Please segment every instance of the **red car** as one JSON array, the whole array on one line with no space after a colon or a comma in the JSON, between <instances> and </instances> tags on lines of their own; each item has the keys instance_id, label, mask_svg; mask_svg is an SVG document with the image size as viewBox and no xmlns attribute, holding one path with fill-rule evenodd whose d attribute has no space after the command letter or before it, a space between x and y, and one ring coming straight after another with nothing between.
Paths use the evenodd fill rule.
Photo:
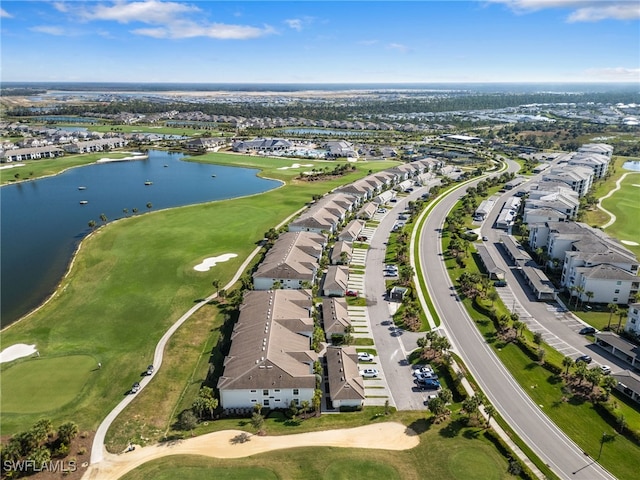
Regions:
<instances>
[{"instance_id":1,"label":"red car","mask_svg":"<svg viewBox=\"0 0 640 480\"><path fill-rule=\"evenodd\" d=\"M358 291L352 290L347 290L345 294L346 296L351 297L357 297L358 295Z\"/></svg>"}]
</instances>

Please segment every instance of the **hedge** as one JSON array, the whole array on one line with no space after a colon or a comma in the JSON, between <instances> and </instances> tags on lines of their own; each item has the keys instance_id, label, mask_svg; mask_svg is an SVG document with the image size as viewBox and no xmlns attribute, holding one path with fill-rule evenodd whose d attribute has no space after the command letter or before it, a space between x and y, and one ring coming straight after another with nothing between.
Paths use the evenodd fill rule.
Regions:
<instances>
[{"instance_id":1,"label":"hedge","mask_svg":"<svg viewBox=\"0 0 640 480\"><path fill-rule=\"evenodd\" d=\"M509 459L516 459L519 461L511 449L495 431L491 429L487 429L484 433L485 438L486 438L493 443L503 456ZM538 480L538 478L528 466L520 462L522 470L519 476L521 478L524 480Z\"/></svg>"}]
</instances>

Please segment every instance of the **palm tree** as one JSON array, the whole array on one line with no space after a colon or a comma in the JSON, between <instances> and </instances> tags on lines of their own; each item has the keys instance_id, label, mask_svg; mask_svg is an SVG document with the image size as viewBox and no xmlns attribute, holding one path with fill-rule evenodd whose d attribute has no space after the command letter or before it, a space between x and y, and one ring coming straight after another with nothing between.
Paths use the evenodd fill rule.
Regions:
<instances>
[{"instance_id":1,"label":"palm tree","mask_svg":"<svg viewBox=\"0 0 640 480\"><path fill-rule=\"evenodd\" d=\"M580 286L577 286L576 288L577 296L575 308L576 307L577 309L578 305L578 301L579 299L582 306L583 298L582 300L582 295L585 291L584 287Z\"/></svg>"},{"instance_id":2,"label":"palm tree","mask_svg":"<svg viewBox=\"0 0 640 480\"><path fill-rule=\"evenodd\" d=\"M496 410L494 406L489 404L484 408L485 412L487 415L487 422L486 424L489 428L492 417L496 414Z\"/></svg>"},{"instance_id":3,"label":"palm tree","mask_svg":"<svg viewBox=\"0 0 640 480\"><path fill-rule=\"evenodd\" d=\"M146 205L146 206L150 211L153 206L151 202L148 202Z\"/></svg>"},{"instance_id":4,"label":"palm tree","mask_svg":"<svg viewBox=\"0 0 640 480\"><path fill-rule=\"evenodd\" d=\"M619 309L618 305L614 303L610 303L607 305L607 309L610 313L608 321L607 330L610 330L611 321L613 315L618 313Z\"/></svg>"},{"instance_id":5,"label":"palm tree","mask_svg":"<svg viewBox=\"0 0 640 480\"><path fill-rule=\"evenodd\" d=\"M587 297L588 304L589 303L591 303L591 300L595 295L593 291L586 291L585 294Z\"/></svg>"},{"instance_id":6,"label":"palm tree","mask_svg":"<svg viewBox=\"0 0 640 480\"><path fill-rule=\"evenodd\" d=\"M71 440L77 436L79 432L79 429L76 423L70 421L63 424L58 428L58 437L63 444L68 445L70 444Z\"/></svg>"},{"instance_id":7,"label":"palm tree","mask_svg":"<svg viewBox=\"0 0 640 480\"><path fill-rule=\"evenodd\" d=\"M218 279L214 279L212 282L212 287L213 285L216 294L218 293L219 289L220 281Z\"/></svg>"},{"instance_id":8,"label":"palm tree","mask_svg":"<svg viewBox=\"0 0 640 480\"><path fill-rule=\"evenodd\" d=\"M91 220L88 222L88 226L93 230L91 231L95 230L95 228L97 224L94 220Z\"/></svg>"},{"instance_id":9,"label":"palm tree","mask_svg":"<svg viewBox=\"0 0 640 480\"><path fill-rule=\"evenodd\" d=\"M125 216L128 216L129 211L128 208L123 208L123 212Z\"/></svg>"},{"instance_id":10,"label":"palm tree","mask_svg":"<svg viewBox=\"0 0 640 480\"><path fill-rule=\"evenodd\" d=\"M622 320L627 314L627 311L625 310L619 310L618 312L619 320L616 331L618 334L620 331Z\"/></svg>"},{"instance_id":11,"label":"palm tree","mask_svg":"<svg viewBox=\"0 0 640 480\"><path fill-rule=\"evenodd\" d=\"M104 213L101 213L100 216L100 220L104 223L102 224L106 224L108 220L108 219Z\"/></svg>"},{"instance_id":12,"label":"palm tree","mask_svg":"<svg viewBox=\"0 0 640 480\"><path fill-rule=\"evenodd\" d=\"M565 356L562 361L562 364L565 368L566 366L565 375L568 375L569 368L574 365L574 362L572 358L568 356Z\"/></svg>"},{"instance_id":13,"label":"palm tree","mask_svg":"<svg viewBox=\"0 0 640 480\"><path fill-rule=\"evenodd\" d=\"M136 207L132 208L132 212L135 216L136 213L138 213L138 208L134 208Z\"/></svg>"}]
</instances>

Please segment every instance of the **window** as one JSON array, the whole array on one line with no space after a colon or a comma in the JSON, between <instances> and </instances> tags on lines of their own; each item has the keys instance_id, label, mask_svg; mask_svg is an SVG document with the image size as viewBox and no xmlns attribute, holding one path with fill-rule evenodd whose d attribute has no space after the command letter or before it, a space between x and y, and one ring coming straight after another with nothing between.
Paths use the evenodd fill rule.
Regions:
<instances>
[{"instance_id":1,"label":"window","mask_svg":"<svg viewBox=\"0 0 640 480\"><path fill-rule=\"evenodd\" d=\"M257 403L257 401L258 400L254 399L249 400L253 403Z\"/></svg>"},{"instance_id":2,"label":"window","mask_svg":"<svg viewBox=\"0 0 640 480\"><path fill-rule=\"evenodd\" d=\"M281 402L281 399L276 399L273 401L277 402Z\"/></svg>"},{"instance_id":3,"label":"window","mask_svg":"<svg viewBox=\"0 0 640 480\"><path fill-rule=\"evenodd\" d=\"M617 289L613 292L616 294L620 293L620 289Z\"/></svg>"},{"instance_id":4,"label":"window","mask_svg":"<svg viewBox=\"0 0 640 480\"><path fill-rule=\"evenodd\" d=\"M268 389L264 389L263 391L263 395L266 396L270 395L269 394L269 390Z\"/></svg>"},{"instance_id":5,"label":"window","mask_svg":"<svg viewBox=\"0 0 640 480\"><path fill-rule=\"evenodd\" d=\"M621 285L622 282L621 281L617 281L616 284L617 285Z\"/></svg>"},{"instance_id":6,"label":"window","mask_svg":"<svg viewBox=\"0 0 640 480\"><path fill-rule=\"evenodd\" d=\"M293 391L293 395L299 395L299 389L295 389L294 387Z\"/></svg>"},{"instance_id":7,"label":"window","mask_svg":"<svg viewBox=\"0 0 640 480\"><path fill-rule=\"evenodd\" d=\"M256 393L256 390L251 390L251 393Z\"/></svg>"},{"instance_id":8,"label":"window","mask_svg":"<svg viewBox=\"0 0 640 480\"><path fill-rule=\"evenodd\" d=\"M614 297L613 299L613 303L617 303L618 301L618 297Z\"/></svg>"},{"instance_id":9,"label":"window","mask_svg":"<svg viewBox=\"0 0 640 480\"><path fill-rule=\"evenodd\" d=\"M274 392L280 392L280 389L274 389Z\"/></svg>"},{"instance_id":10,"label":"window","mask_svg":"<svg viewBox=\"0 0 640 480\"><path fill-rule=\"evenodd\" d=\"M263 406L267 407L268 405L269 407L269 399L265 399L263 403Z\"/></svg>"}]
</instances>

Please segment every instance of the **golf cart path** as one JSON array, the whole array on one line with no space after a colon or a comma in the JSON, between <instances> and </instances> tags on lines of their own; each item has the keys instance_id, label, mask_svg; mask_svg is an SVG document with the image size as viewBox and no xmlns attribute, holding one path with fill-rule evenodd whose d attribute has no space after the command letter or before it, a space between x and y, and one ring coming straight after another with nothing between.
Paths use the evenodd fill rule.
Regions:
<instances>
[{"instance_id":1,"label":"golf cart path","mask_svg":"<svg viewBox=\"0 0 640 480\"><path fill-rule=\"evenodd\" d=\"M616 186L605 195L598 200L597 208L609 215L610 217L609 221L605 224L601 226L603 230L610 226L615 222L617 218L613 213L605 209L602 205L602 201L608 198L621 188L621 182L625 179L627 175L632 174L639 173L637 172L625 172L616 182Z\"/></svg>"},{"instance_id":2,"label":"golf cart path","mask_svg":"<svg viewBox=\"0 0 640 480\"><path fill-rule=\"evenodd\" d=\"M414 431L399 423L392 422L374 424L348 429L329 430L278 436L263 436L251 435L239 430L229 430L211 433L182 440L167 442L145 447L137 447L135 450L117 455L106 453L100 463L90 465L83 476L83 480L106 479L117 480L130 471L147 462L170 455L198 455L217 458L239 458L276 450L300 447L316 446L393 450L406 450L416 447L419 443L419 437Z\"/></svg>"},{"instance_id":3,"label":"golf cart path","mask_svg":"<svg viewBox=\"0 0 640 480\"><path fill-rule=\"evenodd\" d=\"M171 337L183 323L191 317L199 309L218 296L216 292L195 305L177 320L166 332L159 341L155 349L153 361L154 369L151 375L143 377L140 381L140 391L135 395L126 395L124 399L106 416L97 429L92 446L90 460L90 464L101 462L107 453L104 443L108 431L112 423L123 410L132 402L136 395L140 395L142 391L158 372L162 363L165 346ZM237 282L249 264L260 251L262 247L258 246L251 252L236 272L233 278L222 289L229 289ZM307 208L306 206L292 214L275 227L276 230L280 228L287 223L295 216Z\"/></svg>"}]
</instances>

